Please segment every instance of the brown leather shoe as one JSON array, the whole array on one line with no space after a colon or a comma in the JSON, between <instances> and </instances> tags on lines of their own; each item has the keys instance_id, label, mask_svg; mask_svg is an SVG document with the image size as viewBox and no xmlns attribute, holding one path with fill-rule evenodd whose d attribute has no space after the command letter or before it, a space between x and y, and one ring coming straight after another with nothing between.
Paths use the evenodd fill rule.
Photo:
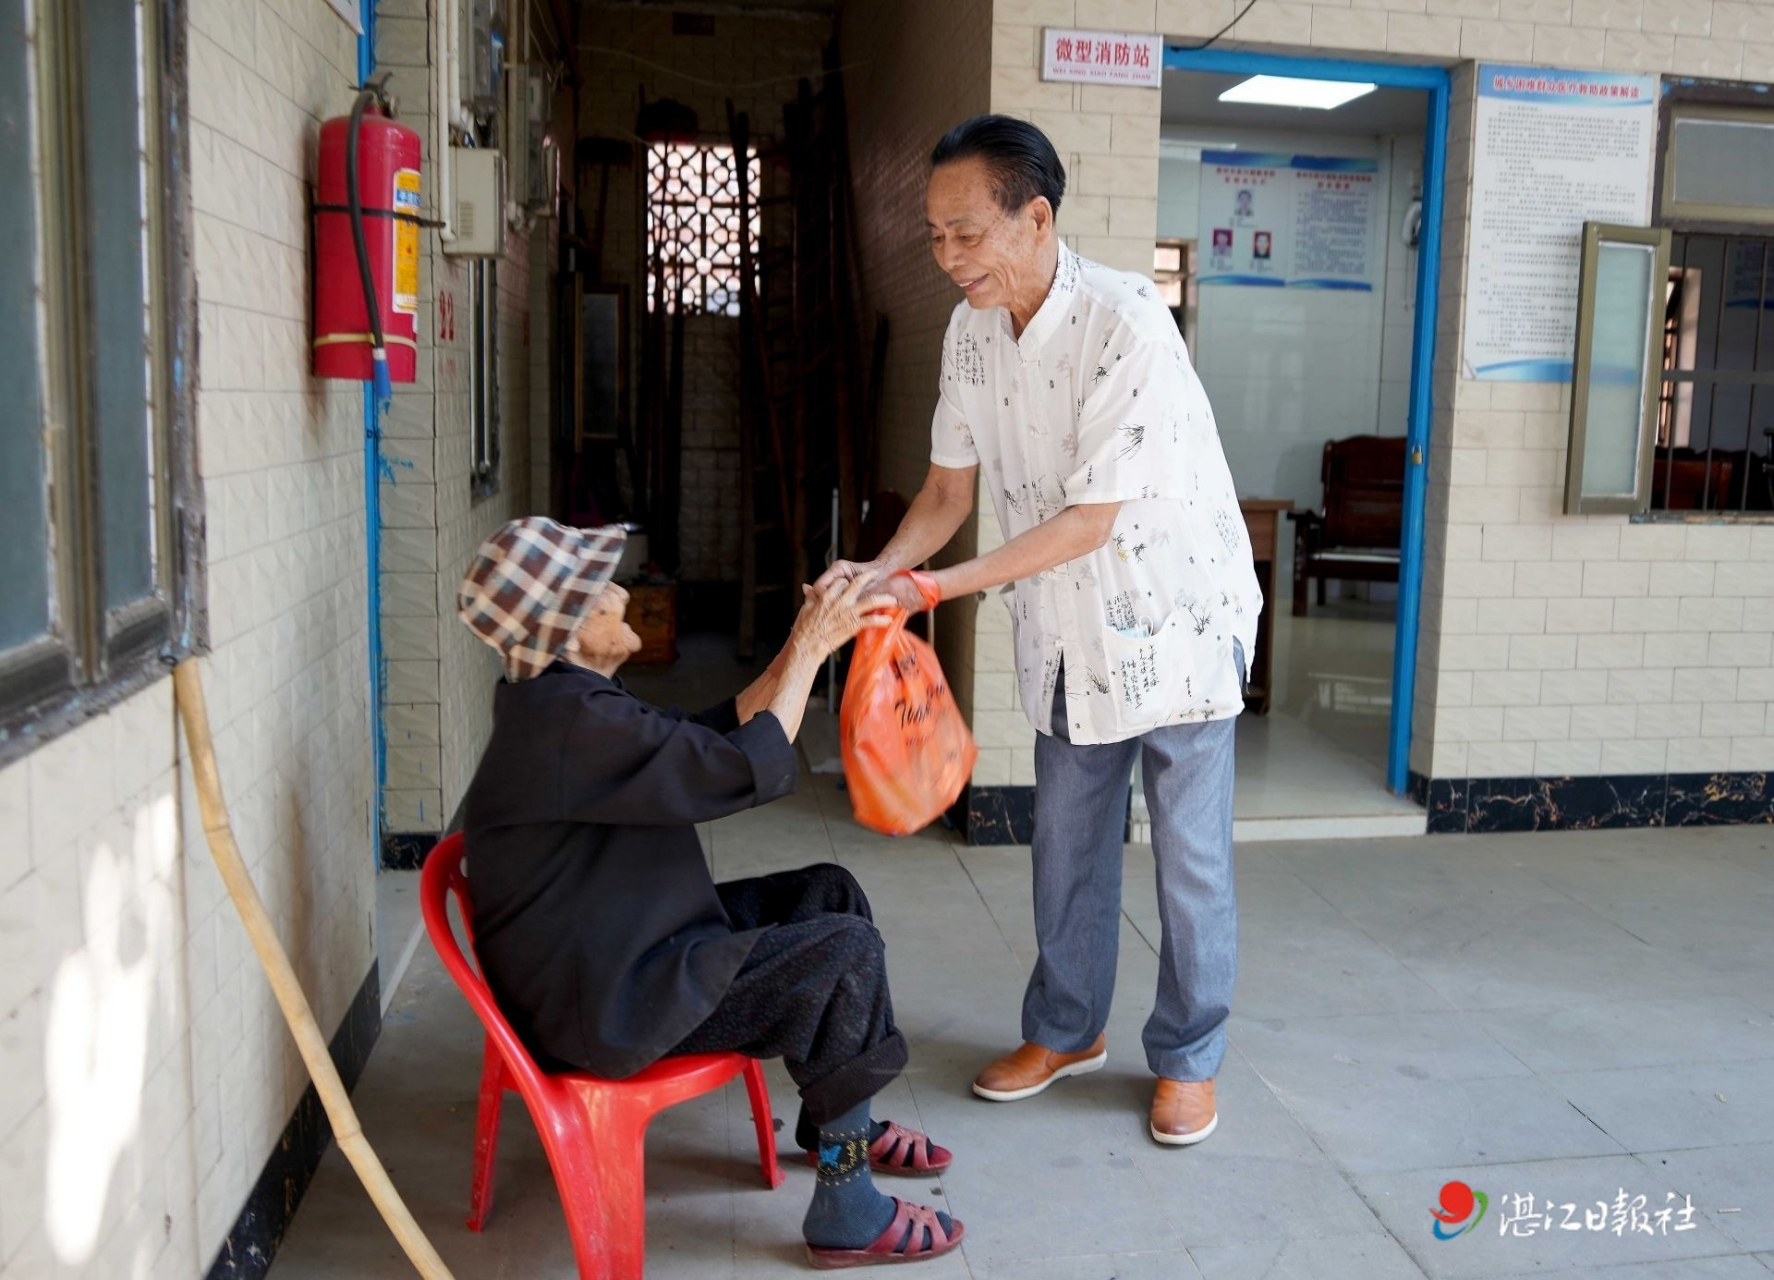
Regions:
<instances>
[{"instance_id":1,"label":"brown leather shoe","mask_svg":"<svg viewBox=\"0 0 1774 1280\"><path fill-rule=\"evenodd\" d=\"M1150 1134L1160 1144L1179 1146L1194 1145L1210 1136L1218 1124L1213 1080L1193 1082L1161 1078L1157 1082L1150 1114Z\"/></svg>"},{"instance_id":2,"label":"brown leather shoe","mask_svg":"<svg viewBox=\"0 0 1774 1280\"><path fill-rule=\"evenodd\" d=\"M1088 1073L1101 1069L1106 1063L1105 1034L1100 1034L1090 1047L1078 1053L1057 1053L1033 1042L1026 1042L1016 1051L992 1063L981 1072L972 1085L973 1092L982 1098L1000 1102L1020 1100L1040 1093L1058 1078Z\"/></svg>"}]
</instances>

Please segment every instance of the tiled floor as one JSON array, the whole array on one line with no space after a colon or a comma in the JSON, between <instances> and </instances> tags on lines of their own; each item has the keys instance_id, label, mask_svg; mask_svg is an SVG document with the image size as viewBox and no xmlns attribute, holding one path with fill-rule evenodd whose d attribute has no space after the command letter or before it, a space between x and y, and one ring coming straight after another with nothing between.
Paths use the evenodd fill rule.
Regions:
<instances>
[{"instance_id":1,"label":"tiled floor","mask_svg":"<svg viewBox=\"0 0 1774 1280\"><path fill-rule=\"evenodd\" d=\"M1391 606L1349 600L1312 608L1307 618L1292 618L1288 599L1278 603L1272 676L1273 694L1267 715L1243 715L1238 724L1234 833L1239 842L1422 835L1427 826L1423 807L1387 791L1384 779L1388 742L1394 624ZM1145 838L1143 797L1135 794L1135 835Z\"/></svg>"},{"instance_id":2,"label":"tiled floor","mask_svg":"<svg viewBox=\"0 0 1774 1280\"><path fill-rule=\"evenodd\" d=\"M947 1205L969 1226L963 1253L907 1275L1042 1280L1579 1276L1620 1280L1766 1280L1774 1266L1774 838L1768 827L1241 846L1241 970L1216 1136L1194 1150L1159 1149L1144 1132L1150 1088L1138 1037L1153 994L1159 938L1149 850L1129 846L1118 1004L1109 1026L1110 1068L1016 1105L985 1104L967 1092L974 1071L1017 1041L1020 991L1033 953L1027 850L962 848L939 832L894 843L857 830L835 779L806 777L797 797L708 827L705 840L720 879L835 858L862 879L887 939L898 1015L914 1049L912 1068L881 1095L877 1112L927 1130L958 1153L948 1175L892 1188ZM548 1170L520 1104L507 1104L496 1211L482 1236L464 1230L479 1053L476 1025L427 945L420 948L356 1096L369 1138L458 1277L571 1277L570 1253ZM662 1115L648 1139L649 1276L700 1280L803 1273L797 1233L812 1176L800 1165L774 1193L759 1186L744 1092L732 1087ZM274 1280L336 1280L411 1275L337 1151L329 1153L274 1266ZM1669 1191L1693 1196L1695 1229L1666 1236L1555 1228L1526 1238L1498 1233L1519 1195L1583 1206L1625 1192L1661 1209ZM1452 1178L1487 1194L1489 1213L1469 1236L1438 1242L1428 1211ZM795 1094L778 1065L770 1069L775 1114L792 1124Z\"/></svg>"},{"instance_id":3,"label":"tiled floor","mask_svg":"<svg viewBox=\"0 0 1774 1280\"><path fill-rule=\"evenodd\" d=\"M1387 755L1396 613L1390 603L1372 603L1354 599L1336 600L1327 606L1311 605L1305 618L1292 617L1290 603L1283 599L1271 621L1275 628L1273 709L1295 719L1329 744L1382 769Z\"/></svg>"},{"instance_id":4,"label":"tiled floor","mask_svg":"<svg viewBox=\"0 0 1774 1280\"><path fill-rule=\"evenodd\" d=\"M383 1014L387 1012L411 962L424 942L418 891L419 872L381 870L376 877L376 934L379 976L382 986Z\"/></svg>"}]
</instances>

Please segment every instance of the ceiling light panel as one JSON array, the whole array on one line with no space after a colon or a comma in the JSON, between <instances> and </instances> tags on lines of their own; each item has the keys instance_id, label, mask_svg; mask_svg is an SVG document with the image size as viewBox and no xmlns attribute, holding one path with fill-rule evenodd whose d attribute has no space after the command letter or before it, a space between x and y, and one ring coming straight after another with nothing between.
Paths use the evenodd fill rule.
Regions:
<instances>
[{"instance_id":1,"label":"ceiling light panel","mask_svg":"<svg viewBox=\"0 0 1774 1280\"><path fill-rule=\"evenodd\" d=\"M1332 81L1263 75L1256 75L1224 91L1219 97L1221 102L1327 110L1333 109L1374 91L1377 85L1371 83Z\"/></svg>"}]
</instances>

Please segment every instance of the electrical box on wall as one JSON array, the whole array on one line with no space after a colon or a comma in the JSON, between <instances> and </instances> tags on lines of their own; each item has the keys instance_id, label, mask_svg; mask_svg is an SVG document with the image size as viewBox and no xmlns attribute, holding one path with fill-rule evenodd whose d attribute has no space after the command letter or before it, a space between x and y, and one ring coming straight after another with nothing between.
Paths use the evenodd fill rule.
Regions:
<instances>
[{"instance_id":1,"label":"electrical box on wall","mask_svg":"<svg viewBox=\"0 0 1774 1280\"><path fill-rule=\"evenodd\" d=\"M463 69L467 78L465 97L477 117L488 120L504 107L504 60L506 29L505 0L466 0L466 55Z\"/></svg>"},{"instance_id":2,"label":"electrical box on wall","mask_svg":"<svg viewBox=\"0 0 1774 1280\"><path fill-rule=\"evenodd\" d=\"M466 147L452 147L450 157L454 186L454 240L445 243L445 251L454 256L495 257L503 255L505 224L505 179L503 154L496 150Z\"/></svg>"}]
</instances>

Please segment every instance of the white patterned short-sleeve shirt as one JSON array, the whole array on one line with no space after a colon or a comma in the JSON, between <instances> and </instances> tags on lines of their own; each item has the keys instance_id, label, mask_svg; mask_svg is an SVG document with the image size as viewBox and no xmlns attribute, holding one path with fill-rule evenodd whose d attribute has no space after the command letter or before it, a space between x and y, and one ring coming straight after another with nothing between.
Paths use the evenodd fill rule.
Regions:
<instances>
[{"instance_id":1,"label":"white patterned short-sleeve shirt","mask_svg":"<svg viewBox=\"0 0 1774 1280\"><path fill-rule=\"evenodd\" d=\"M932 462L955 469L978 465L1007 540L1033 528L1073 504L1120 502L1111 540L1103 548L1001 590L1013 618L1019 695L1036 730L1050 733L1053 691L1063 661L1070 739L1081 745L1123 740L1164 725L1235 717L1243 706L1232 646L1253 654L1261 600L1246 529L1210 407L1172 316L1151 281L1082 259L1062 245L1056 278L1045 302L1017 339L1006 310L957 305L944 341L939 401L933 424Z\"/></svg>"}]
</instances>

